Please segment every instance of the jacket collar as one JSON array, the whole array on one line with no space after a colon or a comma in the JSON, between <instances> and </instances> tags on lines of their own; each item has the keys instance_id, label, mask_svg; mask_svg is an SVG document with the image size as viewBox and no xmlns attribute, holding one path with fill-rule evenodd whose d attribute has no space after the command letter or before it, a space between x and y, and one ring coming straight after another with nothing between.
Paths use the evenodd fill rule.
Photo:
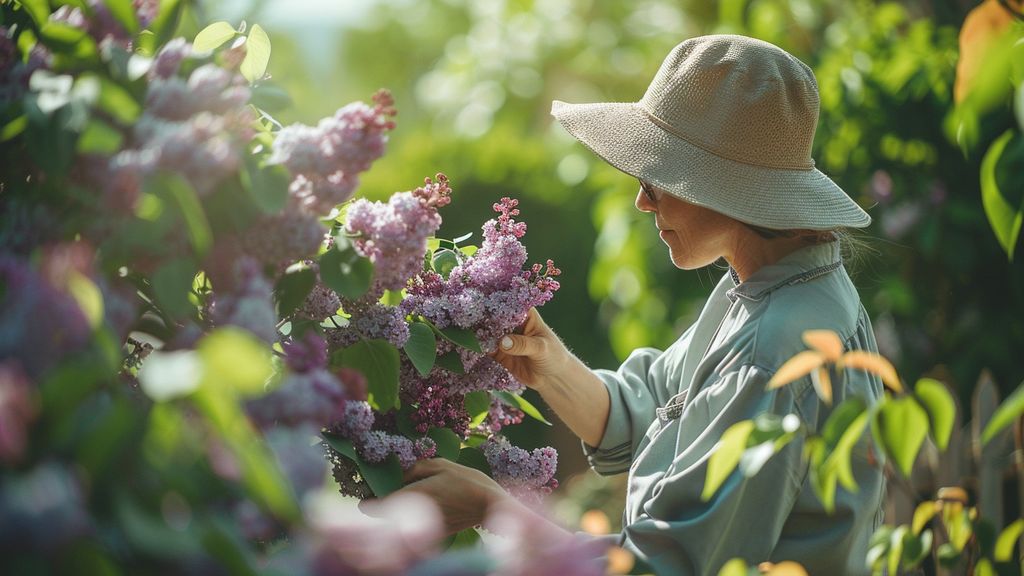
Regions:
<instances>
[{"instance_id":1,"label":"jacket collar","mask_svg":"<svg viewBox=\"0 0 1024 576\"><path fill-rule=\"evenodd\" d=\"M842 266L839 242L834 241L827 243L810 246L794 251L776 262L762 267L741 283L735 270L730 267L728 271L735 287L727 291L727 295L733 303L740 297L757 302L771 292L783 286L805 282L835 271Z\"/></svg>"}]
</instances>

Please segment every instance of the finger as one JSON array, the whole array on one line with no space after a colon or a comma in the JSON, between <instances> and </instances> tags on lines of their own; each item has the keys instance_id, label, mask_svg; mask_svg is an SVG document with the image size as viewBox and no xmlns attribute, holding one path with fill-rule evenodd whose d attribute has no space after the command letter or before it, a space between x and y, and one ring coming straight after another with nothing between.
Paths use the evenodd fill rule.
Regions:
<instances>
[{"instance_id":1,"label":"finger","mask_svg":"<svg viewBox=\"0 0 1024 576\"><path fill-rule=\"evenodd\" d=\"M381 517L377 512L379 508L379 498L367 498L358 502L357 507L365 515L373 517Z\"/></svg>"},{"instance_id":2,"label":"finger","mask_svg":"<svg viewBox=\"0 0 1024 576\"><path fill-rule=\"evenodd\" d=\"M440 464L437 458L431 458L418 461L411 467L403 472L403 480L406 485L429 477L435 475L440 472Z\"/></svg>"},{"instance_id":3,"label":"finger","mask_svg":"<svg viewBox=\"0 0 1024 576\"><path fill-rule=\"evenodd\" d=\"M512 356L539 356L543 351L543 341L539 337L510 334L503 337L499 342L499 349L505 354Z\"/></svg>"}]
</instances>

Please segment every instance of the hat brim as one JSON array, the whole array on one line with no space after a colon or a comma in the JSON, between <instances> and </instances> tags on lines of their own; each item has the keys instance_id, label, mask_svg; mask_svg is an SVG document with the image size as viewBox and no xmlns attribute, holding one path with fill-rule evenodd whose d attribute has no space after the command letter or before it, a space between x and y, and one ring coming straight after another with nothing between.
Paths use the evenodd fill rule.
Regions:
<instances>
[{"instance_id":1,"label":"hat brim","mask_svg":"<svg viewBox=\"0 0 1024 576\"><path fill-rule=\"evenodd\" d=\"M862 228L870 225L871 217L825 174L814 168L804 170L763 167L723 158L663 129L636 103L571 104L555 100L551 113L568 132L615 168L648 182L680 199L703 206L749 224L775 229L798 229L829 230L843 227Z\"/></svg>"}]
</instances>

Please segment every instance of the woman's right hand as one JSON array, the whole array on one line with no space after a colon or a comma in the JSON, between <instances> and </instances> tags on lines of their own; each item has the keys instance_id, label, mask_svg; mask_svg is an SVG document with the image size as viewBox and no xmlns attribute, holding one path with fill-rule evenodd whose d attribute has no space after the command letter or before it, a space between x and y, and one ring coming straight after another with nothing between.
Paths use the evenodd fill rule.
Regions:
<instances>
[{"instance_id":1,"label":"woman's right hand","mask_svg":"<svg viewBox=\"0 0 1024 576\"><path fill-rule=\"evenodd\" d=\"M543 388L547 379L563 372L573 359L572 355L553 331L545 323L535 308L530 308L525 322L520 326L521 332L507 335L499 340L497 349L493 357L519 380L528 386L536 389Z\"/></svg>"}]
</instances>

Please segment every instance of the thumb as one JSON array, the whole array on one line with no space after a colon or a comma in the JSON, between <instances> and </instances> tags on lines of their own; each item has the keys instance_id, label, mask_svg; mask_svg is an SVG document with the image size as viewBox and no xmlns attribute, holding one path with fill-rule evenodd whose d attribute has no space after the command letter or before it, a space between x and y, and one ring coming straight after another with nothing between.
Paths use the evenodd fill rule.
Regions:
<instances>
[{"instance_id":1,"label":"thumb","mask_svg":"<svg viewBox=\"0 0 1024 576\"><path fill-rule=\"evenodd\" d=\"M499 348L504 353L513 356L539 356L543 351L544 344L541 338L533 336L529 336L514 334L510 334L503 337L499 342Z\"/></svg>"}]
</instances>

